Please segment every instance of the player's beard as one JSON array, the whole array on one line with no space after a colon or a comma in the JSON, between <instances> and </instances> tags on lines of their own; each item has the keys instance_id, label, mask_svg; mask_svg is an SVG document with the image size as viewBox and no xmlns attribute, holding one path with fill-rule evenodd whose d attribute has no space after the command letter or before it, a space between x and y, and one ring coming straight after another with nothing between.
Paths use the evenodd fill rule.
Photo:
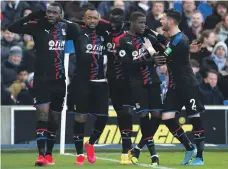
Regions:
<instances>
[{"instance_id":1,"label":"player's beard","mask_svg":"<svg viewBox=\"0 0 228 169\"><path fill-rule=\"evenodd\" d=\"M166 24L162 26L162 30L165 31L169 31L168 21Z\"/></svg>"},{"instance_id":2,"label":"player's beard","mask_svg":"<svg viewBox=\"0 0 228 169\"><path fill-rule=\"evenodd\" d=\"M91 23L87 25L88 28L92 30L95 30L97 25L93 23Z\"/></svg>"}]
</instances>

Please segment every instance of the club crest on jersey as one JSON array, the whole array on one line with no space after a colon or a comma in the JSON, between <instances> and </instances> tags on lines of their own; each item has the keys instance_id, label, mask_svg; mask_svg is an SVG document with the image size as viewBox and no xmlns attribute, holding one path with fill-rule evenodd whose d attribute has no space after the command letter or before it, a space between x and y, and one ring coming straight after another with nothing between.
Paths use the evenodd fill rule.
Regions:
<instances>
[{"instance_id":1,"label":"club crest on jersey","mask_svg":"<svg viewBox=\"0 0 228 169\"><path fill-rule=\"evenodd\" d=\"M124 57L126 55L126 51L124 50L120 50L119 52L119 56L122 57Z\"/></svg>"},{"instance_id":2,"label":"club crest on jersey","mask_svg":"<svg viewBox=\"0 0 228 169\"><path fill-rule=\"evenodd\" d=\"M112 48L112 44L110 43L111 42L107 43L107 48L110 49Z\"/></svg>"},{"instance_id":3,"label":"club crest on jersey","mask_svg":"<svg viewBox=\"0 0 228 169\"><path fill-rule=\"evenodd\" d=\"M65 41L64 40L60 40L54 41L55 40L51 40L48 42L49 46L49 50L64 50L65 45Z\"/></svg>"},{"instance_id":4,"label":"club crest on jersey","mask_svg":"<svg viewBox=\"0 0 228 169\"><path fill-rule=\"evenodd\" d=\"M65 29L62 29L62 35L66 35Z\"/></svg>"},{"instance_id":5,"label":"club crest on jersey","mask_svg":"<svg viewBox=\"0 0 228 169\"><path fill-rule=\"evenodd\" d=\"M93 48L92 44L87 44L86 48L88 49L86 50L91 50Z\"/></svg>"},{"instance_id":6,"label":"club crest on jersey","mask_svg":"<svg viewBox=\"0 0 228 169\"><path fill-rule=\"evenodd\" d=\"M132 54L133 58L134 57L138 56L138 52L137 51L133 51Z\"/></svg>"}]
</instances>

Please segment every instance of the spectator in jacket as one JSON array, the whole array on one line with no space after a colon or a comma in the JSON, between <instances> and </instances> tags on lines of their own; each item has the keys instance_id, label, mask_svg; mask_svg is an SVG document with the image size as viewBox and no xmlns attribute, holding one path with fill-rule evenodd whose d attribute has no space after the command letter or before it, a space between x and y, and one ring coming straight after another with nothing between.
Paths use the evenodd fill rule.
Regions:
<instances>
[{"instance_id":1,"label":"spectator in jacket","mask_svg":"<svg viewBox=\"0 0 228 169\"><path fill-rule=\"evenodd\" d=\"M228 36L228 14L226 14L222 20L223 21L217 24L215 29L216 37L218 41L223 41L224 43Z\"/></svg>"},{"instance_id":2,"label":"spectator in jacket","mask_svg":"<svg viewBox=\"0 0 228 169\"><path fill-rule=\"evenodd\" d=\"M8 87L17 79L17 70L20 65L22 58L22 50L20 46L14 46L10 48L10 53L8 59L2 63L1 72L2 77L4 80L4 84L7 88Z\"/></svg>"},{"instance_id":3,"label":"spectator in jacket","mask_svg":"<svg viewBox=\"0 0 228 169\"><path fill-rule=\"evenodd\" d=\"M18 94L21 90L25 88L25 83L28 79L28 73L26 69L24 68L20 68L18 69L17 80L10 86L10 90L11 94L15 97L13 98L16 98Z\"/></svg>"},{"instance_id":4,"label":"spectator in jacket","mask_svg":"<svg viewBox=\"0 0 228 169\"><path fill-rule=\"evenodd\" d=\"M205 21L204 28L205 29L214 29L217 24L222 21L222 19L226 14L228 10L226 9L228 9L227 2L223 1L218 1L216 4L212 15L208 16L207 17Z\"/></svg>"},{"instance_id":5,"label":"spectator in jacket","mask_svg":"<svg viewBox=\"0 0 228 169\"><path fill-rule=\"evenodd\" d=\"M196 60L192 59L191 58L190 62L193 72L196 76L197 79L199 83L201 83L203 79L199 71L200 71L200 65Z\"/></svg>"},{"instance_id":6,"label":"spectator in jacket","mask_svg":"<svg viewBox=\"0 0 228 169\"><path fill-rule=\"evenodd\" d=\"M189 39L190 44L193 40L195 40L199 38L201 33L203 29L203 17L200 11L196 10L195 10L192 15L191 18L191 25L190 27L183 30L186 35Z\"/></svg>"},{"instance_id":7,"label":"spectator in jacket","mask_svg":"<svg viewBox=\"0 0 228 169\"><path fill-rule=\"evenodd\" d=\"M214 70L209 70L211 71L208 71L204 80L200 85L199 89L200 93L200 97L203 104L206 105L223 105L224 98L222 94L219 90L217 86L218 77L218 73Z\"/></svg>"},{"instance_id":8,"label":"spectator in jacket","mask_svg":"<svg viewBox=\"0 0 228 169\"><path fill-rule=\"evenodd\" d=\"M5 7L2 11L4 16L4 20L3 18L2 23L4 25L8 25L14 23L12 22L20 18L21 14L21 12L23 9L24 8L28 7L28 6L27 2L15 0L11 0L6 2Z\"/></svg>"},{"instance_id":9,"label":"spectator in jacket","mask_svg":"<svg viewBox=\"0 0 228 169\"><path fill-rule=\"evenodd\" d=\"M11 94L7 87L4 86L4 81L3 83L4 79L3 80L1 76L1 105L13 105L15 104L13 95Z\"/></svg>"},{"instance_id":10,"label":"spectator in jacket","mask_svg":"<svg viewBox=\"0 0 228 169\"><path fill-rule=\"evenodd\" d=\"M203 60L206 56L207 57L211 56L212 51L215 44L216 39L215 34L213 31L209 30L204 30L201 35L198 41L198 43L199 43L203 44L201 46L201 50L197 51L199 52L192 51L190 50L191 54L190 52L191 59L193 59L197 60L200 64L201 66L203 61Z\"/></svg>"},{"instance_id":11,"label":"spectator in jacket","mask_svg":"<svg viewBox=\"0 0 228 169\"><path fill-rule=\"evenodd\" d=\"M225 100L228 100L228 59L227 57L226 63L226 67L224 69L219 72L220 73L219 77L218 86L223 95Z\"/></svg>"},{"instance_id":12,"label":"spectator in jacket","mask_svg":"<svg viewBox=\"0 0 228 169\"><path fill-rule=\"evenodd\" d=\"M110 11L115 8L119 8L124 9L125 13L127 14L129 11L129 2L121 0L115 0L113 1L106 1L100 2L100 3L97 8L97 9L101 16L101 18L108 20L109 18Z\"/></svg>"},{"instance_id":13,"label":"spectator in jacket","mask_svg":"<svg viewBox=\"0 0 228 169\"><path fill-rule=\"evenodd\" d=\"M191 25L191 18L194 11L195 9L196 11L196 5L194 0L187 0L189 1L184 1L183 4L182 9L183 7L182 18L182 19L179 25L180 30L182 30L183 31L188 29Z\"/></svg>"},{"instance_id":14,"label":"spectator in jacket","mask_svg":"<svg viewBox=\"0 0 228 169\"><path fill-rule=\"evenodd\" d=\"M18 94L16 100L16 104L19 105L33 105L34 103L32 92L33 85L33 81L34 73L33 73L31 74L30 74L26 82L25 81L25 86Z\"/></svg>"},{"instance_id":15,"label":"spectator in jacket","mask_svg":"<svg viewBox=\"0 0 228 169\"><path fill-rule=\"evenodd\" d=\"M214 48L212 52L212 58L216 65L217 65L218 69L218 71L220 71L224 69L226 65L226 59L228 55L228 52L226 44L223 42L218 42Z\"/></svg>"},{"instance_id":16,"label":"spectator in jacket","mask_svg":"<svg viewBox=\"0 0 228 169\"><path fill-rule=\"evenodd\" d=\"M160 25L160 20L164 12L165 6L164 2L162 1L157 1L153 2L153 4L151 10L148 11L148 13L146 17L147 25L150 29L156 30L157 27L160 27L161 23Z\"/></svg>"},{"instance_id":17,"label":"spectator in jacket","mask_svg":"<svg viewBox=\"0 0 228 169\"><path fill-rule=\"evenodd\" d=\"M14 35L17 35L13 33L8 31L4 25L1 29L2 29L2 33L1 46L1 61L7 60L8 56L9 56L9 52L11 47L17 45L22 46L22 43L21 42L16 40L16 36Z\"/></svg>"}]
</instances>

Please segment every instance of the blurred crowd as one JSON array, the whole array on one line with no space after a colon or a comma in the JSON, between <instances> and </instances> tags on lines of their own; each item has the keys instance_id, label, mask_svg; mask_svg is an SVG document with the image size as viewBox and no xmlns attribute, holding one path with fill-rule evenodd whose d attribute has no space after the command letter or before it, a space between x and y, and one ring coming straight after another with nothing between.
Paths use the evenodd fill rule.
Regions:
<instances>
[{"instance_id":1,"label":"blurred crowd","mask_svg":"<svg viewBox=\"0 0 228 169\"><path fill-rule=\"evenodd\" d=\"M190 43L190 62L193 70L200 84L200 94L205 105L223 105L225 100L228 100L228 37L228 2L222 1L206 1L208 0L196 1L189 0L183 1L179 0L173 1L150 1L146 0L136 1L128 1L116 0L114 1L59 1L62 5L64 9L64 18L73 21L82 19L83 13L86 8L91 5L95 5L102 18L108 20L109 13L114 8L121 8L125 10L127 21L132 11L140 11L146 14L148 27L162 34L164 34L161 28L160 19L165 9L175 7L182 15L182 20L178 28L188 36ZM6 1L1 1L1 12L0 16L1 22L1 105L33 105L32 92L34 69L34 64L36 57L33 38L29 35L20 35L9 32L7 28L12 22L39 9L46 10L47 6L55 1L30 1L10 0ZM168 77L167 68L165 65L157 68L157 71L160 76L163 83L161 84L163 95L167 90L167 85ZM71 77L75 68L76 57L73 52L70 57L69 68L69 77Z\"/></svg>"}]
</instances>

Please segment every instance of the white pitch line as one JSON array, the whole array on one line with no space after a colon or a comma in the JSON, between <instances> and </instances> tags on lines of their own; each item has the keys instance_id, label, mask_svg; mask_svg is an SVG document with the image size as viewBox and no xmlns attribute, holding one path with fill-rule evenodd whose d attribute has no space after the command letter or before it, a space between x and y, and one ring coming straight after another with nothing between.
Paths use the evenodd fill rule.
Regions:
<instances>
[{"instance_id":1,"label":"white pitch line","mask_svg":"<svg viewBox=\"0 0 228 169\"><path fill-rule=\"evenodd\" d=\"M136 165L138 166L150 168L163 169L173 169L175 168L171 168L163 166L150 166L147 164L140 163ZM96 156L96 158L100 160L114 162L119 163L119 160L109 158L105 158L99 157ZM71 153L64 153L64 155L73 156L77 156Z\"/></svg>"}]
</instances>

